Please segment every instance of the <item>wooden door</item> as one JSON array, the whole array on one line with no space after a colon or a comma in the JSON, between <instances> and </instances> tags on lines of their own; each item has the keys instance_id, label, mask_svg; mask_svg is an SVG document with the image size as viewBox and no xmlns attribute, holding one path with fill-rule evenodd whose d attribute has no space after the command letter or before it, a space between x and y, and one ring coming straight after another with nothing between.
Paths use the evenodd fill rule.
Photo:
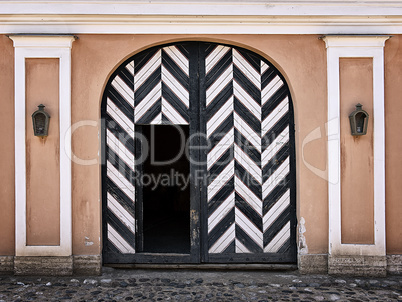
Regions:
<instances>
[{"instance_id":1,"label":"wooden door","mask_svg":"<svg viewBox=\"0 0 402 302\"><path fill-rule=\"evenodd\" d=\"M149 49L134 56L121 65L111 77L105 90L102 107L102 116L104 120L103 139L105 163L102 167L103 175L103 232L104 240L103 257L105 263L196 263L203 262L226 263L264 262L269 263L294 263L296 259L295 168L293 109L288 86L276 68L262 57L246 50L229 46L202 42L186 42ZM142 167L135 163L142 156L141 139L136 133L136 125L185 125L189 126L190 186L190 233L191 251L185 255L144 253L142 243L143 230L141 225L142 197L142 186L135 181L142 172Z\"/></svg>"}]
</instances>

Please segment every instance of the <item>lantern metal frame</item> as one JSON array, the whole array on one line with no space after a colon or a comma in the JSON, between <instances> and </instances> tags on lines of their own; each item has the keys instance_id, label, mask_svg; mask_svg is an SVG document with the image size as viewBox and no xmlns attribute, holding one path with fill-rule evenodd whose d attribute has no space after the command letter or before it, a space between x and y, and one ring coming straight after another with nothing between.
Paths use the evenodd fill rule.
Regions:
<instances>
[{"instance_id":1,"label":"lantern metal frame","mask_svg":"<svg viewBox=\"0 0 402 302\"><path fill-rule=\"evenodd\" d=\"M351 134L354 136L359 136L366 135L367 133L367 129L368 125L369 115L366 111L362 109L363 104L357 103L356 108L349 116L350 125L351 129Z\"/></svg>"},{"instance_id":2,"label":"lantern metal frame","mask_svg":"<svg viewBox=\"0 0 402 302\"><path fill-rule=\"evenodd\" d=\"M45 106L41 103L38 107L39 109L35 111L32 115L32 119L33 125L34 135L40 137L44 137L48 136L48 132L50 115L44 110Z\"/></svg>"}]
</instances>

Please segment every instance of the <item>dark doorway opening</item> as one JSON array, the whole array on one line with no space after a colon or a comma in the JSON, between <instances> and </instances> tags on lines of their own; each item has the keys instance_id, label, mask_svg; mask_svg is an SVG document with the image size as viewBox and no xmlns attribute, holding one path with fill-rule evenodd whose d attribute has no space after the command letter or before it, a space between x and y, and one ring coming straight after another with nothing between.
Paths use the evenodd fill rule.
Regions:
<instances>
[{"instance_id":1,"label":"dark doorway opening","mask_svg":"<svg viewBox=\"0 0 402 302\"><path fill-rule=\"evenodd\" d=\"M156 253L170 253L189 254L191 245L190 242L190 190L189 185L190 165L187 155L186 144L189 133L189 126L167 125L147 125L142 127L144 137L148 140L149 148L149 155L143 165L143 248L143 252Z\"/></svg>"}]
</instances>

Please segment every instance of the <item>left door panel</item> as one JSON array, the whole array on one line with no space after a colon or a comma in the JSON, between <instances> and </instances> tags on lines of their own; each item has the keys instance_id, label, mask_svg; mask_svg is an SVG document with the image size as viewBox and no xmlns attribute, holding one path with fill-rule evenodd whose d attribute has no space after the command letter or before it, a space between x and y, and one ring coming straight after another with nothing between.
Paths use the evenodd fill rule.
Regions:
<instances>
[{"instance_id":1,"label":"left door panel","mask_svg":"<svg viewBox=\"0 0 402 302\"><path fill-rule=\"evenodd\" d=\"M189 127L189 135L195 134L199 123L198 72L198 43L187 42L177 44L151 48L134 56L121 65L110 78L104 93L102 107L103 127L102 131L103 153L102 173L103 187L103 263L190 263L199 262L199 220L194 213L199 213L199 190L191 176L190 185L190 210L188 214L192 231L190 236L197 237L197 240L191 240L190 252L182 255L171 253L149 253L144 250L143 217L143 187L139 181L143 172L139 160L144 156L141 145L144 137L140 135L144 125L178 125ZM189 156L198 156L197 150L192 150ZM190 165L190 174L194 174L194 167Z\"/></svg>"},{"instance_id":2,"label":"left door panel","mask_svg":"<svg viewBox=\"0 0 402 302\"><path fill-rule=\"evenodd\" d=\"M103 255L106 261L112 261L117 255L124 254L135 254L135 236L136 232L135 213L135 179L134 175L135 171L134 154L135 150L134 137L134 60L118 69L110 82L104 95L102 115L103 120L103 149L104 159L102 175L103 183L103 214L104 250Z\"/></svg>"}]
</instances>

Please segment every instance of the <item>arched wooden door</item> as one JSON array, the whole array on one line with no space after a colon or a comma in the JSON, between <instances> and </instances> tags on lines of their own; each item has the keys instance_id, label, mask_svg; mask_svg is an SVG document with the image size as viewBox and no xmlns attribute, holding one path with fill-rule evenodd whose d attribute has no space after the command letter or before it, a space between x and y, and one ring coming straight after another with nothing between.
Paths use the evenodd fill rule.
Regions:
<instances>
[{"instance_id":1,"label":"arched wooden door","mask_svg":"<svg viewBox=\"0 0 402 302\"><path fill-rule=\"evenodd\" d=\"M293 111L290 93L286 82L276 68L261 56L241 48L202 42L184 42L153 48L139 53L122 64L111 77L104 92L102 107L103 128L102 135L104 163L102 167L103 189L103 257L105 263L292 263L296 263L295 164ZM189 208L188 212L190 247L187 253L153 253L143 250L143 225L142 217L144 184L138 181L144 171L141 159L145 153L143 129L149 125L180 125L188 128L187 145L189 167Z\"/></svg>"}]
</instances>

